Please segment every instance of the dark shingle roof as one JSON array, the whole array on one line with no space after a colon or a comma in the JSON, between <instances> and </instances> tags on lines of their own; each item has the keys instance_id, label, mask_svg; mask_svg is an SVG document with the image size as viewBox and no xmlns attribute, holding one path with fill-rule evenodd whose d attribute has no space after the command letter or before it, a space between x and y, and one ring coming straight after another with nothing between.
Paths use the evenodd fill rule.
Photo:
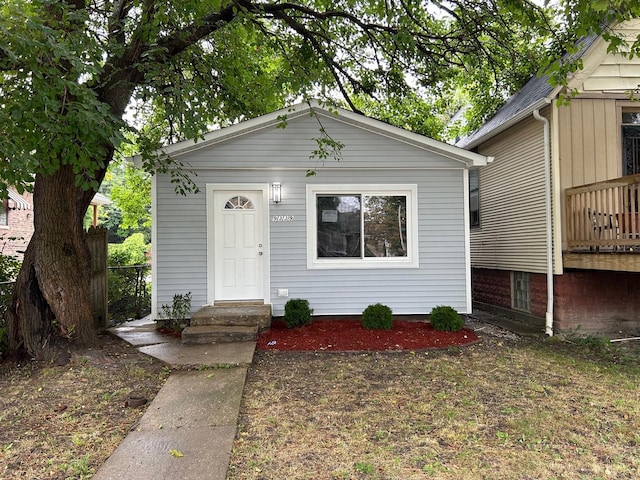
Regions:
<instances>
[{"instance_id":1,"label":"dark shingle roof","mask_svg":"<svg viewBox=\"0 0 640 480\"><path fill-rule=\"evenodd\" d=\"M462 148L472 148L500 132L500 128L516 117L524 114L531 113L535 108L539 108L539 104L553 92L554 88L550 84L548 75L539 76L534 75L520 91L514 95L485 123L478 129L468 136L461 139L455 145ZM581 46L580 50L571 57L581 58L598 37L594 35L580 40L578 44Z\"/></svg>"}]
</instances>

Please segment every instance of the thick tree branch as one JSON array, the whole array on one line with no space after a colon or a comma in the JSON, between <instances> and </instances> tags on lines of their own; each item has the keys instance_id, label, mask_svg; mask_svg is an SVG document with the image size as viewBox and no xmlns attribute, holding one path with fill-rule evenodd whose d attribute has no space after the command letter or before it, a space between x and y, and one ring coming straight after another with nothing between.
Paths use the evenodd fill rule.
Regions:
<instances>
[{"instance_id":1,"label":"thick tree branch","mask_svg":"<svg viewBox=\"0 0 640 480\"><path fill-rule=\"evenodd\" d=\"M124 43L125 39L124 22L129 12L133 6L131 0L119 0L114 3L113 10L108 20L108 27L107 27L109 36L117 39L119 43Z\"/></svg>"}]
</instances>

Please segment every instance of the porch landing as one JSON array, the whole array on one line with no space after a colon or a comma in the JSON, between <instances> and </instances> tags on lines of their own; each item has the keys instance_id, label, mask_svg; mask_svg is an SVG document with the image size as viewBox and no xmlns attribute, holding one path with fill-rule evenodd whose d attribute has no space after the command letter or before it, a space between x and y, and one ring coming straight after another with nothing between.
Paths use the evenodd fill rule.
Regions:
<instances>
[{"instance_id":1,"label":"porch landing","mask_svg":"<svg viewBox=\"0 0 640 480\"><path fill-rule=\"evenodd\" d=\"M259 333L269 328L271 323L271 305L260 302L220 302L213 305L205 305L191 317L190 326L185 328L182 333L182 343L189 344L222 343L255 341Z\"/></svg>"}]
</instances>

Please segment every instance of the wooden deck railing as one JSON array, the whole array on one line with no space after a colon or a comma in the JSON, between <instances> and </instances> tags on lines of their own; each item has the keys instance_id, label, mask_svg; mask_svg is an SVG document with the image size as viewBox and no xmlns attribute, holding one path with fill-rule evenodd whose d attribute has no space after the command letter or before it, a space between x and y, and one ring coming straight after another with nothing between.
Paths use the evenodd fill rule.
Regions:
<instances>
[{"instance_id":1,"label":"wooden deck railing","mask_svg":"<svg viewBox=\"0 0 640 480\"><path fill-rule=\"evenodd\" d=\"M640 253L640 211L639 206L640 174L566 189L565 194L566 204L567 242L570 251L609 251L635 253Z\"/></svg>"}]
</instances>

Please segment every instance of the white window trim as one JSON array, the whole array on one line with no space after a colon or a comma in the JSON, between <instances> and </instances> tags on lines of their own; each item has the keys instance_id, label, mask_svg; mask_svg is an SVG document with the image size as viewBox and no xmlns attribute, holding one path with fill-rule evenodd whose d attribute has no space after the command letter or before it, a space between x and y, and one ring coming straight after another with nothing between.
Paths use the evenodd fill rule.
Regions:
<instances>
[{"instance_id":1,"label":"white window trim","mask_svg":"<svg viewBox=\"0 0 640 480\"><path fill-rule=\"evenodd\" d=\"M1 200L0 201L0 208L4 214L5 222L7 223L0 223L0 229L6 230L10 228L9 221L9 210L10 210L7 204L7 201Z\"/></svg>"},{"instance_id":2,"label":"white window trim","mask_svg":"<svg viewBox=\"0 0 640 480\"><path fill-rule=\"evenodd\" d=\"M369 269L392 268L419 268L418 235L418 212L417 185L411 184L370 184L366 185L348 184L320 184L306 186L307 245L307 269ZM407 199L407 257L395 257L391 258L381 257L351 258L317 258L317 221L316 196L321 195L330 195L332 194L396 195L405 195Z\"/></svg>"}]
</instances>

